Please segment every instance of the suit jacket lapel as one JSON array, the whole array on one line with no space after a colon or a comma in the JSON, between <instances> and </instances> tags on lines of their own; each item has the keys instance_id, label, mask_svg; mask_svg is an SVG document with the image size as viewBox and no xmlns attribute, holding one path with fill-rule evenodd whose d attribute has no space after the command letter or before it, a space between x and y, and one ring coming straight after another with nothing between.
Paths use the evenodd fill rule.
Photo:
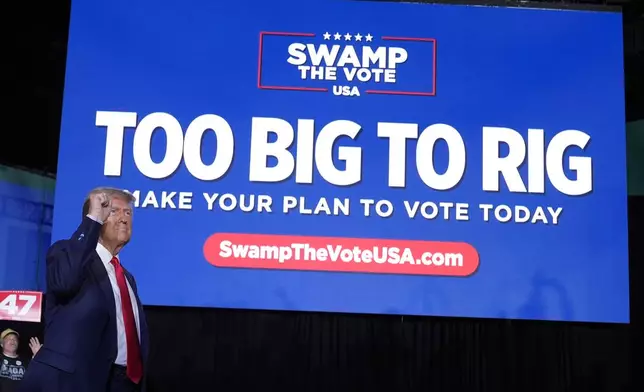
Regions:
<instances>
[{"instance_id":1,"label":"suit jacket lapel","mask_svg":"<svg viewBox=\"0 0 644 392\"><path fill-rule=\"evenodd\" d=\"M144 362L144 366L145 366L148 354L148 333L147 324L142 304L138 295L138 290L134 279L132 275L124 267L124 272L127 280L134 293L136 300L138 308L140 328L141 342L141 348Z\"/></svg>"},{"instance_id":2,"label":"suit jacket lapel","mask_svg":"<svg viewBox=\"0 0 644 392\"><path fill-rule=\"evenodd\" d=\"M116 305L113 290L107 272L103 263L97 253L94 253L93 260L91 264L91 271L95 278L101 290L104 295L111 318L114 322L115 326L116 314Z\"/></svg>"},{"instance_id":3,"label":"suit jacket lapel","mask_svg":"<svg viewBox=\"0 0 644 392\"><path fill-rule=\"evenodd\" d=\"M91 272L105 297L112 324L116 334L116 303L111 283L104 265L97 253L95 253L90 268ZM148 333L147 324L142 305L138 295L138 291L134 280L130 273L124 269L126 278L131 287L136 299L138 307L141 338L141 347L144 358L144 366L146 366L149 346L148 341Z\"/></svg>"}]
</instances>

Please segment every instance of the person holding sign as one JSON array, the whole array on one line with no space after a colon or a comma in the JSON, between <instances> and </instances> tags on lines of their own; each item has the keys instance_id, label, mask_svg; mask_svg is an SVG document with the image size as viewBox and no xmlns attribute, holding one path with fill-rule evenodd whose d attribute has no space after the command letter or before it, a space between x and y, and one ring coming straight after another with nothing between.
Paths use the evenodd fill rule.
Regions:
<instances>
[{"instance_id":1,"label":"person holding sign","mask_svg":"<svg viewBox=\"0 0 644 392\"><path fill-rule=\"evenodd\" d=\"M134 196L128 192L112 188L98 188L91 191L84 204L82 222L69 239L59 241L53 244L47 253L47 299L45 313L45 344L34 358L21 386L21 392L125 392L145 390L144 376L148 349L148 331L134 278L121 264L119 253L131 239Z\"/></svg>"}]
</instances>

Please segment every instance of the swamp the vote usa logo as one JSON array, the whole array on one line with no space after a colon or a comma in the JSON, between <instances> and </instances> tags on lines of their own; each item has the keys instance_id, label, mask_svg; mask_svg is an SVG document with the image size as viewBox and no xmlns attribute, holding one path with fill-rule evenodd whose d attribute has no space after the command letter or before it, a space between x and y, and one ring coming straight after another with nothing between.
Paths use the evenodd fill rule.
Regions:
<instances>
[{"instance_id":1,"label":"swamp the vote usa logo","mask_svg":"<svg viewBox=\"0 0 644 392\"><path fill-rule=\"evenodd\" d=\"M399 95L429 97L436 95L436 68L437 42L433 38L378 35L368 31L329 30L320 32L261 32L259 36L258 81L258 88L266 90L283 90L297 92L332 94L341 97L358 97L368 95Z\"/></svg>"}]
</instances>

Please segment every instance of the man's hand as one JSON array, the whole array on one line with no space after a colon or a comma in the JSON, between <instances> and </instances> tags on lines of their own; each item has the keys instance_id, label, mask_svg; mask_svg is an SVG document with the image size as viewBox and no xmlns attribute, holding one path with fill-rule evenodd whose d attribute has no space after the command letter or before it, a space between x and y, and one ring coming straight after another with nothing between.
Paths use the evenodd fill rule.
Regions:
<instances>
[{"instance_id":1,"label":"man's hand","mask_svg":"<svg viewBox=\"0 0 644 392\"><path fill-rule=\"evenodd\" d=\"M42 344L40 343L38 338L34 337L32 337L29 342L29 346L32 352L33 356L35 356L42 346Z\"/></svg>"},{"instance_id":2,"label":"man's hand","mask_svg":"<svg viewBox=\"0 0 644 392\"><path fill-rule=\"evenodd\" d=\"M108 196L104 193L97 193L90 196L90 202L89 215L94 218L104 223L109 216L111 212L111 201Z\"/></svg>"}]
</instances>

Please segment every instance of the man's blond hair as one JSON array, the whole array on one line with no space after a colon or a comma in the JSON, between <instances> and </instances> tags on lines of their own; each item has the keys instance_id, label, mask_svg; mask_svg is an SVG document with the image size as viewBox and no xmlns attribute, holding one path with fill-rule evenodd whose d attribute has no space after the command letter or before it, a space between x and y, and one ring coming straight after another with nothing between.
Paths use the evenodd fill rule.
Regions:
<instances>
[{"instance_id":1,"label":"man's blond hair","mask_svg":"<svg viewBox=\"0 0 644 392\"><path fill-rule=\"evenodd\" d=\"M89 213L90 203L90 196L101 193L105 193L109 199L112 197L120 198L131 204L132 203L136 202L136 197L131 193L125 190L120 189L111 187L97 187L90 191L84 202L83 207L83 212L82 217L84 218Z\"/></svg>"}]
</instances>

